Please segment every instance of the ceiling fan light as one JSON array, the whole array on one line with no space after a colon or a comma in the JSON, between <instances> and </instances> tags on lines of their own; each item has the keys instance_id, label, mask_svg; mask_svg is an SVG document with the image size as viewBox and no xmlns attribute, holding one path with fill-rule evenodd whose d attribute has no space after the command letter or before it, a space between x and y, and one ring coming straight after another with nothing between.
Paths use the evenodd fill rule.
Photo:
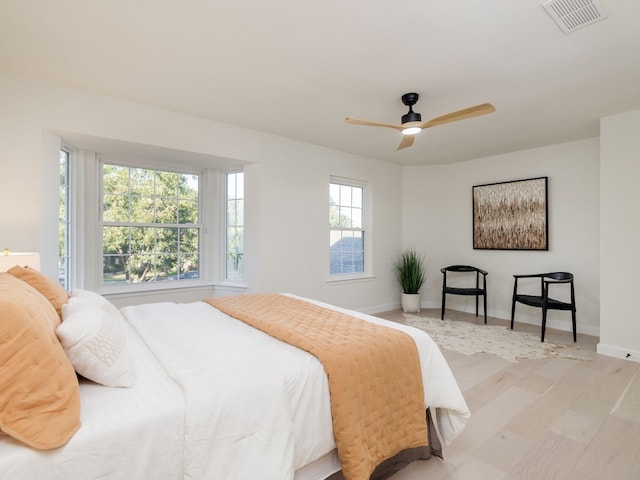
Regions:
<instances>
[{"instance_id":1,"label":"ceiling fan light","mask_svg":"<svg viewBox=\"0 0 640 480\"><path fill-rule=\"evenodd\" d=\"M416 126L410 126L412 127L407 127L402 130L402 134L405 135L414 135L418 133L422 130L420 127Z\"/></svg>"}]
</instances>

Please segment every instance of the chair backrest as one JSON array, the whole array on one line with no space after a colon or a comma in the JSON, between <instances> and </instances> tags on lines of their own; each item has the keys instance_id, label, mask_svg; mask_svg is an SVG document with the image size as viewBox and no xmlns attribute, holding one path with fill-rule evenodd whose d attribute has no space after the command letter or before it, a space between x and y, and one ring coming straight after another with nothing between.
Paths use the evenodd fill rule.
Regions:
<instances>
[{"instance_id":1,"label":"chair backrest","mask_svg":"<svg viewBox=\"0 0 640 480\"><path fill-rule=\"evenodd\" d=\"M476 273L474 274L476 288L479 286L479 279L482 274L483 286L486 279L487 272L477 267L468 265L451 265L440 269L443 274L443 289L447 286L448 280L447 276L447 272L462 273Z\"/></svg>"},{"instance_id":2,"label":"chair backrest","mask_svg":"<svg viewBox=\"0 0 640 480\"><path fill-rule=\"evenodd\" d=\"M487 273L482 270L476 267L467 265L453 265L442 268L441 271L443 274L445 271L456 272L472 272Z\"/></svg>"},{"instance_id":3,"label":"chair backrest","mask_svg":"<svg viewBox=\"0 0 640 480\"><path fill-rule=\"evenodd\" d=\"M553 272L544 274L543 275L544 278L549 278L558 281L573 281L574 275L568 272Z\"/></svg>"}]
</instances>

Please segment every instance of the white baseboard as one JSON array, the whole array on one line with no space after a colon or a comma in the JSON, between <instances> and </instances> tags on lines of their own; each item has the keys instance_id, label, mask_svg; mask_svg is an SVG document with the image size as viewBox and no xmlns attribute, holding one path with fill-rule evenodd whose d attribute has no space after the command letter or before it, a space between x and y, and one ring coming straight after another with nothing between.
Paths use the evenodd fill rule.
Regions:
<instances>
[{"instance_id":1,"label":"white baseboard","mask_svg":"<svg viewBox=\"0 0 640 480\"><path fill-rule=\"evenodd\" d=\"M597 353L608 356L622 359L636 362L640 363L640 351L635 350L623 349L601 343L598 343L597 348Z\"/></svg>"},{"instance_id":2,"label":"white baseboard","mask_svg":"<svg viewBox=\"0 0 640 480\"><path fill-rule=\"evenodd\" d=\"M394 303L386 304L375 306L365 308L360 310L361 312L366 314L373 315L379 313L395 310L401 308L400 302L396 302Z\"/></svg>"},{"instance_id":3,"label":"white baseboard","mask_svg":"<svg viewBox=\"0 0 640 480\"><path fill-rule=\"evenodd\" d=\"M547 327L563 331L572 332L572 325L570 319L568 321L548 320ZM578 321L577 328L577 333L597 337L601 334L598 327L580 325ZM383 306L369 308L363 313L373 314L400 308L400 302ZM541 321L541 317L533 318L520 315L516 317L516 323L525 323L540 326ZM511 312L500 311L496 312L489 311L489 315L496 318L510 321L511 316ZM441 309L441 303L437 301L422 301L421 308ZM475 309L471 310L461 310L469 313L475 313ZM480 307L480 315L482 315L482 310Z\"/></svg>"}]
</instances>

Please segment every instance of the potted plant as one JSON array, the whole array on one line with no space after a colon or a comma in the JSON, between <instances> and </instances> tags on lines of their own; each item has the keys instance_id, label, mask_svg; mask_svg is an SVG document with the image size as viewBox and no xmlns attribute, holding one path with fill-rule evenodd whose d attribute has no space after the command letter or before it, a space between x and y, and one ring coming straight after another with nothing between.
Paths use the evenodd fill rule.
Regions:
<instances>
[{"instance_id":1,"label":"potted plant","mask_svg":"<svg viewBox=\"0 0 640 480\"><path fill-rule=\"evenodd\" d=\"M426 279L423 258L413 249L409 249L402 252L396 262L395 267L396 276L402 288L402 292L401 303L403 312L407 313L412 312L420 312L420 295L419 291Z\"/></svg>"}]
</instances>

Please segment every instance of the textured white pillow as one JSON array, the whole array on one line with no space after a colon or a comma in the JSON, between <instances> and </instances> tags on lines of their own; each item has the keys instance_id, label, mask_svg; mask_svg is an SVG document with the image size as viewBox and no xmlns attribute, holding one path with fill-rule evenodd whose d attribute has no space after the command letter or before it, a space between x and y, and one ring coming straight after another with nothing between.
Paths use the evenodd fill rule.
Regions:
<instances>
[{"instance_id":1,"label":"textured white pillow","mask_svg":"<svg viewBox=\"0 0 640 480\"><path fill-rule=\"evenodd\" d=\"M120 317L120 312L115 306L104 297L97 293L88 290L74 289L70 293L70 297L67 303L63 305L63 321L65 316L65 309L68 315L80 308L85 308L89 305L92 305L103 310L108 313Z\"/></svg>"},{"instance_id":2,"label":"textured white pillow","mask_svg":"<svg viewBox=\"0 0 640 480\"><path fill-rule=\"evenodd\" d=\"M63 306L63 320L56 333L70 361L77 373L97 383L112 387L132 387L136 380L136 372L132 354L128 348L122 318L117 308L98 294L74 297L73 292L69 302Z\"/></svg>"}]
</instances>

